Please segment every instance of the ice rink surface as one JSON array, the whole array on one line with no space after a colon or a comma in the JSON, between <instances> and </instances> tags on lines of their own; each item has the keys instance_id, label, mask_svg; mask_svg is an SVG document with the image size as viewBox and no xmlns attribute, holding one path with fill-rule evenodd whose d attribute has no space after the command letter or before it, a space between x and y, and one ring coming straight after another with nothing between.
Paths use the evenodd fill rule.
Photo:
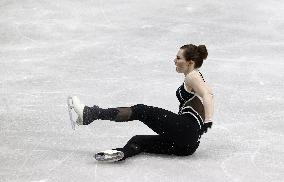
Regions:
<instances>
[{"instance_id":1,"label":"ice rink surface","mask_svg":"<svg viewBox=\"0 0 284 182\"><path fill-rule=\"evenodd\" d=\"M204 1L182 0L105 0L63 0L59 1L37 0L0 0L0 7L0 154L0 182L7 182L133 182L209 182L281 182L284 177L284 83L284 3L280 0L237 0ZM205 44L210 54L200 70L215 92L215 112L213 129L202 137L200 146L194 155L186 157L142 154L115 164L102 164L95 161L92 156L95 152L122 146L133 136L139 134L155 134L149 128L138 121L119 123L107 121L97 121L88 126L80 127L73 131L70 126L66 103L67 95L77 95L87 105L97 104L102 107L130 106L139 103L160 107L176 112L178 108L178 101L175 96L176 89L183 81L183 75L176 73L173 61L180 46L188 43Z\"/></svg>"}]
</instances>

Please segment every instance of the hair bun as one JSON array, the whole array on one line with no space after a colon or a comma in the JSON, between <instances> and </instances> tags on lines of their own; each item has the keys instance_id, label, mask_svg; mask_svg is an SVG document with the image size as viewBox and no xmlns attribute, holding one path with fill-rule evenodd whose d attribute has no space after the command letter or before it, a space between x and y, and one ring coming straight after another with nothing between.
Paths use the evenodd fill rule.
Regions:
<instances>
[{"instance_id":1,"label":"hair bun","mask_svg":"<svg viewBox=\"0 0 284 182\"><path fill-rule=\"evenodd\" d=\"M205 45L200 45L197 47L197 51L199 52L200 59L201 57L203 60L207 58L208 54L207 49Z\"/></svg>"}]
</instances>

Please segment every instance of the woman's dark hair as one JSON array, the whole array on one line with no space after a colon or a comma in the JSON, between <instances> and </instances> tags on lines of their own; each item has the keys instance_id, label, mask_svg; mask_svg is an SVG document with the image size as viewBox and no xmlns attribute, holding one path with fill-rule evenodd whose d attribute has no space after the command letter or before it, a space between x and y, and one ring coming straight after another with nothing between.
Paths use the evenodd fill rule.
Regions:
<instances>
[{"instance_id":1,"label":"woman's dark hair","mask_svg":"<svg viewBox=\"0 0 284 182\"><path fill-rule=\"evenodd\" d=\"M187 44L189 45L184 45L179 49L183 49L184 50L183 54L184 58L188 61L191 60L195 62L195 68L200 68L202 65L204 60L207 58L208 54L207 50L205 45L201 45L197 46L192 44Z\"/></svg>"}]
</instances>

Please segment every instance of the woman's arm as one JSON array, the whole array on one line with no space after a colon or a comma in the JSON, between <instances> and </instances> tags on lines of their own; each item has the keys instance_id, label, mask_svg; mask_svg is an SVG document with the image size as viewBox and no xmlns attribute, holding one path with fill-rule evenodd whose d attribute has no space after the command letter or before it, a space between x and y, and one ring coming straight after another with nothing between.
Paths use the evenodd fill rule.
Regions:
<instances>
[{"instance_id":1,"label":"woman's arm","mask_svg":"<svg viewBox=\"0 0 284 182\"><path fill-rule=\"evenodd\" d=\"M186 86L191 87L196 93L198 95L202 98L203 103L205 112L205 122L212 122L213 114L214 110L213 95L208 86L197 73L193 73L195 74L190 74L186 76L185 80Z\"/></svg>"}]
</instances>

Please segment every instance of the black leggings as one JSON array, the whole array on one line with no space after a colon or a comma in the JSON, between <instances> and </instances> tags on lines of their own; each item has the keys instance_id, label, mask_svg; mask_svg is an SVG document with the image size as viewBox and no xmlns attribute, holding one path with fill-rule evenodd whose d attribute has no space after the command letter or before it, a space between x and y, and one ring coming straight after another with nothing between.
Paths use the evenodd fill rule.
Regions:
<instances>
[{"instance_id":1,"label":"black leggings","mask_svg":"<svg viewBox=\"0 0 284 182\"><path fill-rule=\"evenodd\" d=\"M131 138L123 148L117 148L117 150L123 151L125 156L122 160L140 153L143 152L147 153L162 154L185 156L193 154L199 145L199 127L198 123L194 117L186 116L179 115L164 109L156 107L139 104L131 107L132 111L132 114L129 121L134 120L138 120L142 122L159 135L137 135Z\"/></svg>"}]
</instances>

